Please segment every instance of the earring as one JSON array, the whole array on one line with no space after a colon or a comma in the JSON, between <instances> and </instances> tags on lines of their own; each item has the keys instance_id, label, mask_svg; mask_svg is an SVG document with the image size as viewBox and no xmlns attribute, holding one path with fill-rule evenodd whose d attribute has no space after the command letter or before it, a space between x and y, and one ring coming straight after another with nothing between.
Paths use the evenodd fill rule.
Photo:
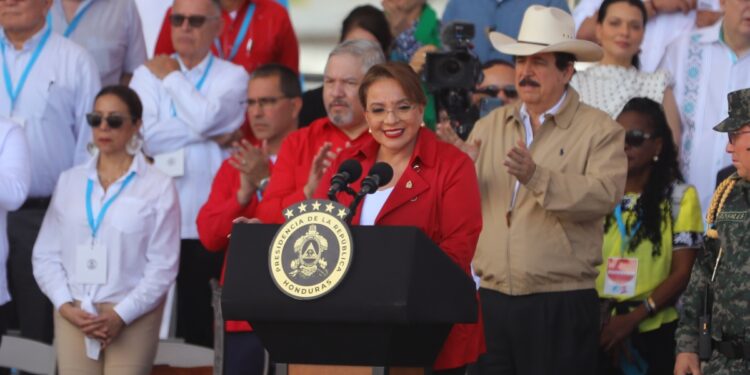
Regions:
<instances>
[{"instance_id":1,"label":"earring","mask_svg":"<svg viewBox=\"0 0 750 375\"><path fill-rule=\"evenodd\" d=\"M132 136L130 140L126 146L126 152L130 154L131 155L135 155L140 151L142 144L142 138L140 132L137 132Z\"/></svg>"},{"instance_id":2,"label":"earring","mask_svg":"<svg viewBox=\"0 0 750 375\"><path fill-rule=\"evenodd\" d=\"M424 127L427 125L423 122L421 122L420 127Z\"/></svg>"},{"instance_id":3,"label":"earring","mask_svg":"<svg viewBox=\"0 0 750 375\"><path fill-rule=\"evenodd\" d=\"M659 158L658 155L656 155L652 158L653 162L658 162Z\"/></svg>"},{"instance_id":4,"label":"earring","mask_svg":"<svg viewBox=\"0 0 750 375\"><path fill-rule=\"evenodd\" d=\"M92 142L88 142L90 143L87 143L86 148L87 152L92 156L95 155L98 150L97 146Z\"/></svg>"},{"instance_id":5,"label":"earring","mask_svg":"<svg viewBox=\"0 0 750 375\"><path fill-rule=\"evenodd\" d=\"M369 126L368 129L368 133L372 134L370 133L372 133L372 130Z\"/></svg>"}]
</instances>

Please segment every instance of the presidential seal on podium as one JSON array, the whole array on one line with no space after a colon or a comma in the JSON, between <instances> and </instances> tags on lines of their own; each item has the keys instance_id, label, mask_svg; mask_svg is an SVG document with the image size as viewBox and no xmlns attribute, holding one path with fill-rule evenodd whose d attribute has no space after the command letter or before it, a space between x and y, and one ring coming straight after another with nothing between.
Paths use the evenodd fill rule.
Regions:
<instances>
[{"instance_id":1,"label":"presidential seal on podium","mask_svg":"<svg viewBox=\"0 0 750 375\"><path fill-rule=\"evenodd\" d=\"M301 300L312 300L323 296L335 289L345 276L351 264L353 251L352 236L345 219L349 213L349 209L335 202L324 200L307 200L289 207L283 211L286 221L278 230L269 248L269 268L273 281L282 292L293 298Z\"/></svg>"}]
</instances>

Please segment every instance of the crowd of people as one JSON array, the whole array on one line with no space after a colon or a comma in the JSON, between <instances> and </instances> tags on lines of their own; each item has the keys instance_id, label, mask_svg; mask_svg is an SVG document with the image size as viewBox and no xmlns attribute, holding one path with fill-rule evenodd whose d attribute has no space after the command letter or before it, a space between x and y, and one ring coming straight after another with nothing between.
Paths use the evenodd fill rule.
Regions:
<instances>
[{"instance_id":1,"label":"crowd of people","mask_svg":"<svg viewBox=\"0 0 750 375\"><path fill-rule=\"evenodd\" d=\"M233 223L282 223L284 208L308 198L327 198L331 178L345 159L358 160L366 170L378 161L390 164L394 178L362 201L352 224L417 226L477 284L478 322L454 325L428 374L750 374L750 310L747 306L750 270L750 3L746 0L581 0L571 11L566 1L449 0L442 17L424 0L382 0L382 7L356 6L343 21L338 45L328 55L321 87L303 92L299 72L299 45L286 8L276 0L175 0L164 17L152 59L148 57L135 0L0 0L0 49L3 73L0 77L0 293L0 334L12 326L24 337L56 344L60 374L150 374L170 292L175 294L175 336L193 344L222 349L224 374L261 374L267 365L263 344L247 321L225 321L221 345L216 345L211 279L222 281ZM423 78L428 54L443 50L442 27L454 21L473 23L472 53L482 66L468 104L480 116L465 139Z\"/></svg>"}]
</instances>

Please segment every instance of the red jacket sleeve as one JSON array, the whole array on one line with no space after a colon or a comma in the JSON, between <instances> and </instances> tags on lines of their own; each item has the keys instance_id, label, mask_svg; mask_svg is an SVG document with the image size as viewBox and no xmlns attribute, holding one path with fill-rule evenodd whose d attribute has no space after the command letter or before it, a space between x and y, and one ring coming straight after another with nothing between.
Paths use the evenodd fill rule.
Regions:
<instances>
[{"instance_id":1,"label":"red jacket sleeve","mask_svg":"<svg viewBox=\"0 0 750 375\"><path fill-rule=\"evenodd\" d=\"M240 216L253 217L258 203L255 195L245 208L238 203L236 193L239 186L239 178L238 173L226 160L220 168L214 179L209 197L207 201L200 210L197 217L197 226L200 242L210 251L223 251L228 245L229 241L228 236L231 232L234 219Z\"/></svg>"},{"instance_id":2,"label":"red jacket sleeve","mask_svg":"<svg viewBox=\"0 0 750 375\"><path fill-rule=\"evenodd\" d=\"M172 42L171 37L171 28L169 20L172 10L171 6L167 11L160 30L155 46L154 55L165 54L169 55L175 52Z\"/></svg>"},{"instance_id":3,"label":"red jacket sleeve","mask_svg":"<svg viewBox=\"0 0 750 375\"><path fill-rule=\"evenodd\" d=\"M288 13L284 11L284 16L280 26L280 31L278 37L278 43L280 54L279 52L278 62L283 65L287 66L295 72L299 73L299 46L297 38L291 22L290 21Z\"/></svg>"},{"instance_id":4,"label":"red jacket sleeve","mask_svg":"<svg viewBox=\"0 0 750 375\"><path fill-rule=\"evenodd\" d=\"M282 223L285 221L282 214L282 210L292 204L301 201L305 199L303 188L307 181L297 181L296 171L301 168L305 168L306 163L309 171L309 164L312 161L306 161L301 158L297 157L300 151L301 142L299 131L291 134L284 140L281 147L268 185L264 193L262 202L258 206L256 216L264 223Z\"/></svg>"},{"instance_id":5,"label":"red jacket sleeve","mask_svg":"<svg viewBox=\"0 0 750 375\"><path fill-rule=\"evenodd\" d=\"M444 181L442 199L438 200L443 207L438 211L441 237L438 244L441 249L468 274L470 270L470 266L482 227L482 222L480 196L476 174L473 163L464 153L453 161Z\"/></svg>"}]
</instances>

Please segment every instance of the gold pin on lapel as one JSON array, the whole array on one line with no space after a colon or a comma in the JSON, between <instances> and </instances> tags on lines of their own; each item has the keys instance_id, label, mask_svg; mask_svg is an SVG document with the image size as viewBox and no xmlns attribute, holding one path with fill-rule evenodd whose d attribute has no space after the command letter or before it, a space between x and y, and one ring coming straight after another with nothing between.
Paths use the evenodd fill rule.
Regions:
<instances>
[{"instance_id":1,"label":"gold pin on lapel","mask_svg":"<svg viewBox=\"0 0 750 375\"><path fill-rule=\"evenodd\" d=\"M412 181L410 180L408 181L407 181L406 185L406 189L412 189L413 185Z\"/></svg>"}]
</instances>

